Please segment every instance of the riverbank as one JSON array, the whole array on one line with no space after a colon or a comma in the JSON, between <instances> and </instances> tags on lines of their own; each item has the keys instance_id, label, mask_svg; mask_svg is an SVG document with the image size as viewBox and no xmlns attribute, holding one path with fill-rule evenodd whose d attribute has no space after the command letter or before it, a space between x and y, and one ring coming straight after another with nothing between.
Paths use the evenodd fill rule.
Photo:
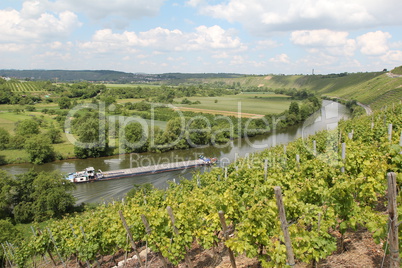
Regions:
<instances>
[{"instance_id":1,"label":"riverbank","mask_svg":"<svg viewBox=\"0 0 402 268\"><path fill-rule=\"evenodd\" d=\"M278 114L272 114L256 118L248 118L249 113L243 110L240 105L237 114L241 115L245 114L246 118L185 111L178 112L172 109L168 118L173 118L166 122L166 129L154 128L154 119L162 121L168 111L147 115L142 112L138 115L134 112L135 117L123 116L106 116L106 121L110 126L105 137L109 146L95 156L114 156L126 153L135 153L148 151L159 152L203 146L214 144L221 146L235 139L255 136L297 125L310 115L321 107L320 101L315 97L310 97L302 101L291 101L288 110ZM147 129L142 133L149 133L151 128L153 132L151 141L146 140L141 148L121 147L121 126L111 125L121 122L145 122ZM77 149L71 141L70 130L65 130L66 133L58 133L59 139L51 145L54 151L53 160L61 160L91 158L95 155ZM19 164L31 162L32 157L24 148L24 140L19 141L18 133L11 133L15 135L9 138L10 145L0 152L0 165L13 164ZM36 112L32 114L19 116L9 113L7 124L18 123L20 119L34 122L39 126L37 131L46 136L49 128L53 124L52 120L62 120L61 114L53 115ZM181 128L181 134L177 137L177 127ZM254 94L247 94L247 98L251 98ZM130 134L126 127L123 132ZM142 134L141 140L148 135ZM71 120L65 117L64 122ZM184 128L181 120L185 120ZM130 139L129 143L137 143ZM155 144L152 148L149 144ZM88 128L84 128L86 133ZM148 117L152 119L143 119Z\"/></svg>"}]
</instances>

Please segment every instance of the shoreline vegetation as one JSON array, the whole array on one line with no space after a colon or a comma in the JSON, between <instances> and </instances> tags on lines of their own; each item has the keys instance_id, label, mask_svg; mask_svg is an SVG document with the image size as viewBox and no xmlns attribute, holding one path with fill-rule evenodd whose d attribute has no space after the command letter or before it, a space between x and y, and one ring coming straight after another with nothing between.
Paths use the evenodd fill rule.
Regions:
<instances>
[{"instance_id":1,"label":"shoreline vegetation","mask_svg":"<svg viewBox=\"0 0 402 268\"><path fill-rule=\"evenodd\" d=\"M0 87L3 91L0 95L0 135L2 146L0 156L0 164L34 163L39 164L60 160L90 158L136 152L158 152L217 144L221 145L239 137L249 137L269 132L273 129L282 129L299 123L321 107L321 101L312 93L306 90L286 89L255 92L237 89L238 85L224 85L220 84L192 86L126 87L122 86L109 88L104 85L82 82L70 84L53 84L49 82L25 82L0 80ZM197 105L214 111L219 107L217 114L187 110L189 106L196 109ZM249 118L249 111L266 114L255 118ZM235 107L240 108L237 113L247 115L240 118L233 116ZM228 110L228 115L221 115L222 105ZM16 91L23 86L31 92ZM182 110L177 105L184 106Z\"/></svg>"}]
</instances>

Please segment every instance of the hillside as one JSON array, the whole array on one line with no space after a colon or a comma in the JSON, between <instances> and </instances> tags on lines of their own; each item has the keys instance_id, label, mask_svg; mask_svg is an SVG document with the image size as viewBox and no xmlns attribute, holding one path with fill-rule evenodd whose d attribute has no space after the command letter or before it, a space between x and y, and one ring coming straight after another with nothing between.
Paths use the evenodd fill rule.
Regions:
<instances>
[{"instance_id":1,"label":"hillside","mask_svg":"<svg viewBox=\"0 0 402 268\"><path fill-rule=\"evenodd\" d=\"M345 99L354 99L375 109L379 108L402 99L402 78L397 74L402 73L402 67L397 67L389 73L381 72L347 74L347 73L323 75L285 75L255 76L246 76L238 78L230 78L198 79L198 82L210 83L223 82L229 85L241 85L241 87L248 90L253 87L257 90L266 89L291 88L300 89L307 89L318 93L319 95L331 97L337 97Z\"/></svg>"}]
</instances>

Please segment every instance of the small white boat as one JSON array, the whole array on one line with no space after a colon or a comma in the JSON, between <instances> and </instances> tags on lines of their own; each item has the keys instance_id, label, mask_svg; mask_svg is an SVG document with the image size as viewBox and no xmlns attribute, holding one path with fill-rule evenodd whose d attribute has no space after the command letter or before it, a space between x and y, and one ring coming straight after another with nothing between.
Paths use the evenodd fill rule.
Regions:
<instances>
[{"instance_id":1,"label":"small white boat","mask_svg":"<svg viewBox=\"0 0 402 268\"><path fill-rule=\"evenodd\" d=\"M70 182L78 183L95 181L104 177L101 170L98 170L98 172L95 172L95 170L93 167L89 167L82 171L77 172L73 173L70 173L67 178Z\"/></svg>"}]
</instances>

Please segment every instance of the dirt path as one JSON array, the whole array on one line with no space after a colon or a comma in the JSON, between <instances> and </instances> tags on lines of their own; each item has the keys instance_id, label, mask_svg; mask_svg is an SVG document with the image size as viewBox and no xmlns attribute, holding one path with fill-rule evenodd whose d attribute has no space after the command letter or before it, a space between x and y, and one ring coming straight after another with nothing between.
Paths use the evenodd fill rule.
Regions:
<instances>
[{"instance_id":1,"label":"dirt path","mask_svg":"<svg viewBox=\"0 0 402 268\"><path fill-rule=\"evenodd\" d=\"M398 78L402 77L402 75L396 74L394 74L390 72L389 72L385 74L391 78Z\"/></svg>"},{"instance_id":2,"label":"dirt path","mask_svg":"<svg viewBox=\"0 0 402 268\"><path fill-rule=\"evenodd\" d=\"M364 108L365 110L367 115L371 115L373 112L371 108L370 107L359 102L357 102L357 106L358 105Z\"/></svg>"}]
</instances>

